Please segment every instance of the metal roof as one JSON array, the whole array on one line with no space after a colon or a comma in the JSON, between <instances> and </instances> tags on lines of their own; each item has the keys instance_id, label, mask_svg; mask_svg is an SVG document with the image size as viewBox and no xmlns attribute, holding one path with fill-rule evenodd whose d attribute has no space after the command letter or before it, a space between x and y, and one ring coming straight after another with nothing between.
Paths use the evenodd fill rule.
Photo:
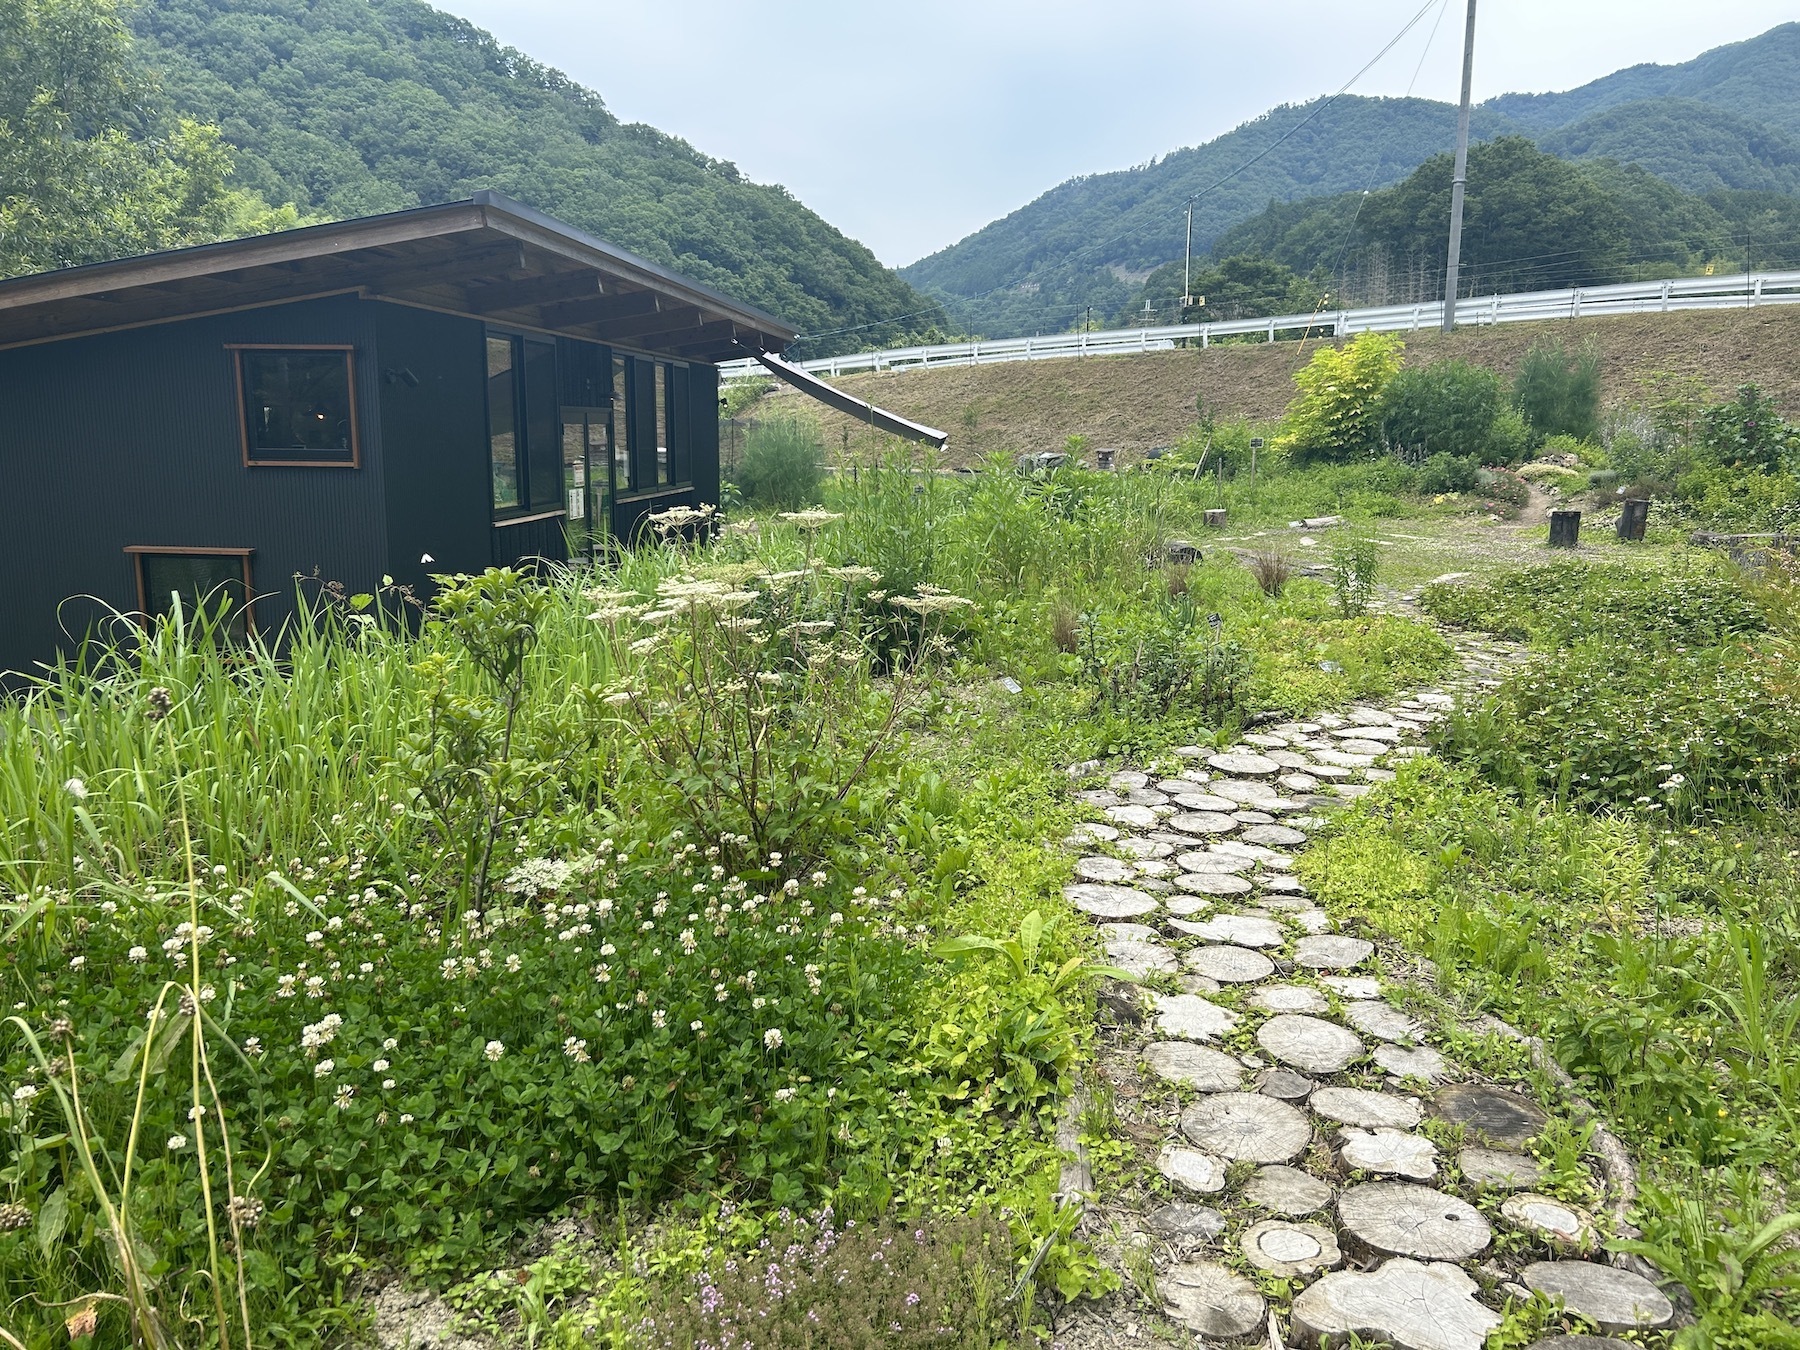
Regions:
<instances>
[{"instance_id":1,"label":"metal roof","mask_svg":"<svg viewBox=\"0 0 1800 1350\"><path fill-rule=\"evenodd\" d=\"M0 349L334 294L351 293L683 359L712 362L782 350L796 331L763 312L495 192L481 191L462 201L0 280Z\"/></svg>"}]
</instances>

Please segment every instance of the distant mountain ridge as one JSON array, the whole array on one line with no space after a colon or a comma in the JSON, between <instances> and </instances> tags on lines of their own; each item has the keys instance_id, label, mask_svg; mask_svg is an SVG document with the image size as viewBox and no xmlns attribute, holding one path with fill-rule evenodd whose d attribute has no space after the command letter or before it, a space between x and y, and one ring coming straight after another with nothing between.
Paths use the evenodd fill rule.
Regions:
<instances>
[{"instance_id":1,"label":"distant mountain ridge","mask_svg":"<svg viewBox=\"0 0 1800 1350\"><path fill-rule=\"evenodd\" d=\"M955 244L899 270L902 277L943 302L955 324L993 338L1067 329L1087 315L1113 314L1136 294L1135 277L1182 255L1185 199L1195 192L1194 248L1203 253L1227 230L1277 203L1392 186L1454 141L1455 108L1435 100L1346 97L1279 108L1201 146L1178 150L1144 167L1072 179ZM1638 65L1562 94L1505 94L1476 108L1471 127L1476 141L1523 133L1562 157L1633 163L1685 191L1800 194L1800 23L1790 23L1675 66ZM1291 135L1250 168L1219 182L1291 130Z\"/></svg>"},{"instance_id":2,"label":"distant mountain ridge","mask_svg":"<svg viewBox=\"0 0 1800 1350\"><path fill-rule=\"evenodd\" d=\"M780 317L801 330L838 334L806 345L803 356L905 339L941 318L932 302L781 187L751 183L732 166L648 126L621 123L592 90L500 43L474 25L415 0L146 0L129 16L142 53L178 110L218 124L236 150L237 180L275 202L294 201L304 210L342 218L461 198L478 188L497 189Z\"/></svg>"}]
</instances>

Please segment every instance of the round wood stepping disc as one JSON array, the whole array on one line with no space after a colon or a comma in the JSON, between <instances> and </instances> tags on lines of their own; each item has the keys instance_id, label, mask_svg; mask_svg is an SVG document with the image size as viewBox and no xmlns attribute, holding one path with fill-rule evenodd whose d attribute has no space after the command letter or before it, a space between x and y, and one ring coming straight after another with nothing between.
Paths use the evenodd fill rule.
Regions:
<instances>
[{"instance_id":1,"label":"round wood stepping disc","mask_svg":"<svg viewBox=\"0 0 1800 1350\"><path fill-rule=\"evenodd\" d=\"M1157 1028L1165 1035L1178 1038L1205 1040L1215 1039L1229 1032L1239 1020L1238 1014L1212 1003L1198 995L1180 994L1176 995L1153 995Z\"/></svg>"},{"instance_id":2,"label":"round wood stepping disc","mask_svg":"<svg viewBox=\"0 0 1800 1350\"><path fill-rule=\"evenodd\" d=\"M1631 1343L1611 1337L1600 1337L1584 1335L1559 1335L1534 1342L1527 1350L1638 1350Z\"/></svg>"},{"instance_id":3,"label":"round wood stepping disc","mask_svg":"<svg viewBox=\"0 0 1800 1350\"><path fill-rule=\"evenodd\" d=\"M1229 799L1211 793L1195 791L1190 784L1189 790L1173 795L1172 800L1175 805L1188 811L1227 814L1233 813L1237 808L1237 804Z\"/></svg>"},{"instance_id":4,"label":"round wood stepping disc","mask_svg":"<svg viewBox=\"0 0 1800 1350\"><path fill-rule=\"evenodd\" d=\"M1123 798L1109 789L1089 789L1075 792L1074 799L1084 804L1100 807L1111 807L1123 804Z\"/></svg>"},{"instance_id":5,"label":"round wood stepping disc","mask_svg":"<svg viewBox=\"0 0 1800 1350\"><path fill-rule=\"evenodd\" d=\"M1147 788L1138 788L1123 794L1126 804L1153 807L1164 807L1169 805L1169 799L1166 794Z\"/></svg>"},{"instance_id":6,"label":"round wood stepping disc","mask_svg":"<svg viewBox=\"0 0 1800 1350\"><path fill-rule=\"evenodd\" d=\"M1526 1154L1467 1145L1458 1155L1458 1166L1464 1177L1479 1187L1501 1190L1520 1190L1539 1184L1542 1179L1542 1168L1535 1159Z\"/></svg>"},{"instance_id":7,"label":"round wood stepping disc","mask_svg":"<svg viewBox=\"0 0 1800 1350\"><path fill-rule=\"evenodd\" d=\"M1309 893L1304 883L1297 878L1283 875L1261 877L1260 884L1265 891L1288 895L1303 896Z\"/></svg>"},{"instance_id":8,"label":"round wood stepping disc","mask_svg":"<svg viewBox=\"0 0 1800 1350\"><path fill-rule=\"evenodd\" d=\"M1108 963L1126 970L1141 978L1157 972L1173 973L1179 969L1175 955L1168 947L1155 942L1125 940L1105 943L1105 953Z\"/></svg>"},{"instance_id":9,"label":"round wood stepping disc","mask_svg":"<svg viewBox=\"0 0 1800 1350\"><path fill-rule=\"evenodd\" d=\"M1181 1114L1181 1132L1196 1144L1224 1158L1265 1163L1285 1162L1299 1155L1311 1141L1312 1127L1304 1114L1288 1104L1260 1094L1235 1092L1216 1094L1191 1105Z\"/></svg>"},{"instance_id":10,"label":"round wood stepping disc","mask_svg":"<svg viewBox=\"0 0 1800 1350\"><path fill-rule=\"evenodd\" d=\"M1289 743L1286 737L1264 733L1245 733L1241 738L1245 743L1263 750L1270 749L1280 749L1286 747Z\"/></svg>"},{"instance_id":11,"label":"round wood stepping disc","mask_svg":"<svg viewBox=\"0 0 1800 1350\"><path fill-rule=\"evenodd\" d=\"M1176 869L1168 862L1157 859L1146 858L1135 862L1135 870L1141 877L1165 877L1173 874Z\"/></svg>"},{"instance_id":12,"label":"round wood stepping disc","mask_svg":"<svg viewBox=\"0 0 1800 1350\"><path fill-rule=\"evenodd\" d=\"M1350 777L1351 769L1339 765L1328 763L1315 763L1308 767L1307 772L1317 778L1329 780L1338 780Z\"/></svg>"},{"instance_id":13,"label":"round wood stepping disc","mask_svg":"<svg viewBox=\"0 0 1800 1350\"><path fill-rule=\"evenodd\" d=\"M1407 1130L1418 1126L1422 1118L1422 1109L1417 1103L1391 1094L1341 1086L1326 1086L1317 1089L1309 1099L1310 1108L1326 1119L1339 1124L1364 1128L1384 1128Z\"/></svg>"},{"instance_id":14,"label":"round wood stepping disc","mask_svg":"<svg viewBox=\"0 0 1800 1350\"><path fill-rule=\"evenodd\" d=\"M1267 757L1274 760L1285 768L1296 771L1302 771L1310 765L1310 760L1306 755L1291 749L1271 750L1267 752ZM1276 781L1281 782L1290 775L1283 775Z\"/></svg>"},{"instance_id":15,"label":"round wood stepping disc","mask_svg":"<svg viewBox=\"0 0 1800 1350\"><path fill-rule=\"evenodd\" d=\"M1464 1084L1439 1089L1433 1100L1434 1114L1453 1123L1463 1124L1487 1144L1523 1149L1547 1124L1547 1116L1536 1104L1517 1094L1483 1084Z\"/></svg>"},{"instance_id":16,"label":"round wood stepping disc","mask_svg":"<svg viewBox=\"0 0 1800 1350\"><path fill-rule=\"evenodd\" d=\"M1175 1266L1158 1280L1158 1289L1168 1310L1189 1329L1205 1336L1228 1339L1245 1337L1262 1330L1266 1304L1250 1279L1214 1262L1195 1262Z\"/></svg>"},{"instance_id":17,"label":"round wood stepping disc","mask_svg":"<svg viewBox=\"0 0 1800 1350\"><path fill-rule=\"evenodd\" d=\"M1384 1128L1368 1131L1351 1127L1341 1131L1342 1144L1340 1155L1346 1167L1379 1174L1399 1176L1418 1181L1429 1181L1437 1175L1436 1148L1428 1139L1401 1130Z\"/></svg>"},{"instance_id":18,"label":"round wood stepping disc","mask_svg":"<svg viewBox=\"0 0 1800 1350\"><path fill-rule=\"evenodd\" d=\"M1209 897L1184 893L1173 893L1164 901L1167 912L1181 917L1170 924L1177 932L1188 933L1200 923L1193 916L1203 914L1214 908L1214 901Z\"/></svg>"},{"instance_id":19,"label":"round wood stepping disc","mask_svg":"<svg viewBox=\"0 0 1800 1350\"><path fill-rule=\"evenodd\" d=\"M1152 942L1157 941L1160 935L1154 927L1135 922L1106 922L1097 926L1103 941L1129 941Z\"/></svg>"},{"instance_id":20,"label":"round wood stepping disc","mask_svg":"<svg viewBox=\"0 0 1800 1350\"><path fill-rule=\"evenodd\" d=\"M1208 846L1208 851L1219 854L1250 859L1263 867L1281 871L1288 871L1294 862L1291 855L1259 845L1236 840L1218 842Z\"/></svg>"},{"instance_id":21,"label":"round wood stepping disc","mask_svg":"<svg viewBox=\"0 0 1800 1350\"><path fill-rule=\"evenodd\" d=\"M1579 1208L1543 1195L1527 1192L1509 1196L1501 1206L1501 1216L1511 1227L1536 1237L1557 1249L1577 1254L1590 1248L1595 1235L1591 1216Z\"/></svg>"},{"instance_id":22,"label":"round wood stepping disc","mask_svg":"<svg viewBox=\"0 0 1800 1350\"><path fill-rule=\"evenodd\" d=\"M1176 855L1175 862L1185 873L1206 874L1234 874L1252 871L1256 859L1208 850L1193 850Z\"/></svg>"},{"instance_id":23,"label":"round wood stepping disc","mask_svg":"<svg viewBox=\"0 0 1800 1350\"><path fill-rule=\"evenodd\" d=\"M1207 1206L1181 1201L1175 1201L1162 1206L1145 1217L1144 1225L1157 1235L1172 1241L1202 1241L1218 1236L1226 1228L1226 1220L1219 1211Z\"/></svg>"},{"instance_id":24,"label":"round wood stepping disc","mask_svg":"<svg viewBox=\"0 0 1800 1350\"><path fill-rule=\"evenodd\" d=\"M1195 836L1208 836L1228 834L1241 828L1230 815L1211 812L1181 812L1170 817L1167 823L1171 829Z\"/></svg>"},{"instance_id":25,"label":"round wood stepping disc","mask_svg":"<svg viewBox=\"0 0 1800 1350\"><path fill-rule=\"evenodd\" d=\"M1330 917L1322 910L1311 907L1304 907L1292 911L1292 922L1303 928L1310 934L1317 935L1330 927Z\"/></svg>"},{"instance_id":26,"label":"round wood stepping disc","mask_svg":"<svg viewBox=\"0 0 1800 1350\"><path fill-rule=\"evenodd\" d=\"M1074 872L1083 881L1107 884L1119 884L1129 882L1137 876L1137 870L1132 864L1116 858L1096 855L1081 858L1075 863Z\"/></svg>"},{"instance_id":27,"label":"round wood stepping disc","mask_svg":"<svg viewBox=\"0 0 1800 1350\"><path fill-rule=\"evenodd\" d=\"M1251 1005L1273 1013L1292 1013L1315 1014L1328 1012L1328 1002L1318 990L1308 986L1277 984L1265 986L1255 991L1250 998Z\"/></svg>"},{"instance_id":28,"label":"round wood stepping disc","mask_svg":"<svg viewBox=\"0 0 1800 1350\"><path fill-rule=\"evenodd\" d=\"M1279 790L1265 782L1242 779L1222 779L1208 783L1208 792L1239 805L1247 805L1274 800L1280 797Z\"/></svg>"},{"instance_id":29,"label":"round wood stepping disc","mask_svg":"<svg viewBox=\"0 0 1800 1350\"><path fill-rule=\"evenodd\" d=\"M1554 1299L1560 1297L1566 1310L1581 1316L1606 1331L1624 1331L1640 1327L1653 1328L1668 1325L1675 1312L1669 1299L1647 1280L1631 1272L1591 1262L1566 1260L1535 1263L1526 1267L1519 1278L1526 1287Z\"/></svg>"},{"instance_id":30,"label":"round wood stepping disc","mask_svg":"<svg viewBox=\"0 0 1800 1350\"><path fill-rule=\"evenodd\" d=\"M1113 773L1108 780L1108 787L1123 792L1146 787L1150 780L1148 774L1140 771L1124 770Z\"/></svg>"},{"instance_id":31,"label":"round wood stepping disc","mask_svg":"<svg viewBox=\"0 0 1800 1350\"><path fill-rule=\"evenodd\" d=\"M1335 1235L1321 1225L1280 1220L1263 1220L1247 1230L1240 1240L1245 1255L1252 1265L1269 1274L1284 1278L1295 1278L1334 1267L1341 1262L1342 1256Z\"/></svg>"},{"instance_id":32,"label":"round wood stepping disc","mask_svg":"<svg viewBox=\"0 0 1800 1350\"><path fill-rule=\"evenodd\" d=\"M1256 1090L1264 1095L1288 1102L1298 1102L1306 1100L1316 1088L1314 1080L1285 1068L1275 1067L1262 1070L1259 1076Z\"/></svg>"},{"instance_id":33,"label":"round wood stepping disc","mask_svg":"<svg viewBox=\"0 0 1800 1350\"><path fill-rule=\"evenodd\" d=\"M1374 952L1373 944L1363 939L1339 935L1323 934L1302 938L1296 946L1295 963L1308 968L1322 970L1338 970L1351 968L1368 959Z\"/></svg>"},{"instance_id":34,"label":"round wood stepping disc","mask_svg":"<svg viewBox=\"0 0 1800 1350\"><path fill-rule=\"evenodd\" d=\"M1350 727L1335 729L1330 733L1342 744L1346 740L1362 739L1385 744L1397 744L1402 738L1403 733L1396 726L1379 724L1366 724Z\"/></svg>"},{"instance_id":35,"label":"round wood stepping disc","mask_svg":"<svg viewBox=\"0 0 1800 1350\"><path fill-rule=\"evenodd\" d=\"M1355 738L1338 741L1339 751L1346 755L1368 757L1370 761L1387 752L1390 746L1377 741Z\"/></svg>"},{"instance_id":36,"label":"round wood stepping disc","mask_svg":"<svg viewBox=\"0 0 1800 1350\"><path fill-rule=\"evenodd\" d=\"M1382 987L1381 981L1377 978L1365 976L1326 975L1319 977L1321 983L1337 992L1345 999L1373 999L1379 997Z\"/></svg>"},{"instance_id":37,"label":"round wood stepping disc","mask_svg":"<svg viewBox=\"0 0 1800 1350\"><path fill-rule=\"evenodd\" d=\"M1486 1218L1464 1201L1427 1187L1401 1182L1381 1182L1358 1184L1343 1193L1337 1206L1342 1227L1362 1244L1378 1252L1437 1261L1461 1261L1487 1248L1493 1235Z\"/></svg>"},{"instance_id":38,"label":"round wood stepping disc","mask_svg":"<svg viewBox=\"0 0 1800 1350\"><path fill-rule=\"evenodd\" d=\"M1351 1032L1333 1023L1304 1015L1282 1014L1270 1019L1257 1032L1258 1043L1278 1061L1309 1073L1338 1073L1364 1054L1364 1044Z\"/></svg>"},{"instance_id":39,"label":"round wood stepping disc","mask_svg":"<svg viewBox=\"0 0 1800 1350\"><path fill-rule=\"evenodd\" d=\"M1256 753L1227 753L1210 755L1206 761L1209 767L1222 773L1254 777L1273 775L1284 766L1271 759Z\"/></svg>"},{"instance_id":40,"label":"round wood stepping disc","mask_svg":"<svg viewBox=\"0 0 1800 1350\"><path fill-rule=\"evenodd\" d=\"M1316 790L1321 780L1309 772L1298 771L1282 775L1276 780L1281 787L1293 792L1310 793Z\"/></svg>"},{"instance_id":41,"label":"round wood stepping disc","mask_svg":"<svg viewBox=\"0 0 1800 1350\"><path fill-rule=\"evenodd\" d=\"M1372 789L1366 784L1358 784L1341 783L1333 785L1332 790L1338 797L1351 800L1367 795Z\"/></svg>"},{"instance_id":42,"label":"round wood stepping disc","mask_svg":"<svg viewBox=\"0 0 1800 1350\"><path fill-rule=\"evenodd\" d=\"M1089 822L1085 822L1075 826L1066 842L1078 847L1093 843L1114 842L1120 838L1120 831L1112 826Z\"/></svg>"},{"instance_id":43,"label":"round wood stepping disc","mask_svg":"<svg viewBox=\"0 0 1800 1350\"><path fill-rule=\"evenodd\" d=\"M1353 1333L1402 1350L1482 1350L1489 1334L1504 1319L1475 1299L1476 1282L1454 1266L1398 1258L1387 1261L1375 1272L1342 1271L1329 1273L1301 1292L1293 1301L1291 1315L1296 1336L1310 1343L1337 1344Z\"/></svg>"},{"instance_id":44,"label":"round wood stepping disc","mask_svg":"<svg viewBox=\"0 0 1800 1350\"><path fill-rule=\"evenodd\" d=\"M1226 1164L1218 1158L1201 1151L1176 1144L1165 1144L1156 1158L1156 1170L1172 1183L1197 1194L1216 1194L1224 1189L1227 1173Z\"/></svg>"},{"instance_id":45,"label":"round wood stepping disc","mask_svg":"<svg viewBox=\"0 0 1800 1350\"><path fill-rule=\"evenodd\" d=\"M1076 908L1094 917L1105 919L1130 919L1156 912L1160 903L1151 895L1140 889L1108 884L1084 882L1065 887L1063 896Z\"/></svg>"},{"instance_id":46,"label":"round wood stepping disc","mask_svg":"<svg viewBox=\"0 0 1800 1350\"><path fill-rule=\"evenodd\" d=\"M1306 844L1308 837L1304 832L1288 826L1272 824L1258 824L1245 829L1241 837L1246 842L1272 847L1295 847Z\"/></svg>"},{"instance_id":47,"label":"round wood stepping disc","mask_svg":"<svg viewBox=\"0 0 1800 1350\"><path fill-rule=\"evenodd\" d=\"M1234 1058L1221 1052L1183 1041L1154 1042L1143 1051L1143 1058L1159 1077L1209 1093L1236 1091L1241 1085L1243 1066Z\"/></svg>"},{"instance_id":48,"label":"round wood stepping disc","mask_svg":"<svg viewBox=\"0 0 1800 1350\"><path fill-rule=\"evenodd\" d=\"M1314 1213L1324 1209L1330 1203L1333 1193L1331 1186L1299 1169L1287 1166L1271 1165L1259 1168L1245 1188L1245 1197L1261 1208L1280 1214L1296 1217Z\"/></svg>"},{"instance_id":49,"label":"round wood stepping disc","mask_svg":"<svg viewBox=\"0 0 1800 1350\"><path fill-rule=\"evenodd\" d=\"M1277 947L1283 945L1285 936L1280 926L1270 919L1241 915L1221 915L1196 926L1196 935L1214 941L1246 947Z\"/></svg>"},{"instance_id":50,"label":"round wood stepping disc","mask_svg":"<svg viewBox=\"0 0 1800 1350\"><path fill-rule=\"evenodd\" d=\"M1172 845L1144 838L1130 837L1118 841L1117 846L1121 852L1139 860L1165 859L1171 856L1174 850Z\"/></svg>"},{"instance_id":51,"label":"round wood stepping disc","mask_svg":"<svg viewBox=\"0 0 1800 1350\"><path fill-rule=\"evenodd\" d=\"M1360 769L1370 767L1374 764L1374 755L1350 753L1343 750L1322 749L1313 752L1318 764L1324 766L1334 766L1347 769Z\"/></svg>"},{"instance_id":52,"label":"round wood stepping disc","mask_svg":"<svg viewBox=\"0 0 1800 1350\"><path fill-rule=\"evenodd\" d=\"M1251 882L1243 877L1223 871L1184 872L1173 880L1176 888L1194 894L1221 897L1249 894L1253 888Z\"/></svg>"},{"instance_id":53,"label":"round wood stepping disc","mask_svg":"<svg viewBox=\"0 0 1800 1350\"><path fill-rule=\"evenodd\" d=\"M1147 829L1154 827L1160 818L1150 806L1136 805L1114 805L1105 807L1105 815L1116 824L1132 828Z\"/></svg>"},{"instance_id":54,"label":"round wood stepping disc","mask_svg":"<svg viewBox=\"0 0 1800 1350\"><path fill-rule=\"evenodd\" d=\"M1274 963L1261 953L1235 946L1219 945L1196 949L1185 954L1183 960L1188 969L1224 984L1235 983L1251 983L1267 978L1275 972Z\"/></svg>"},{"instance_id":55,"label":"round wood stepping disc","mask_svg":"<svg viewBox=\"0 0 1800 1350\"><path fill-rule=\"evenodd\" d=\"M1244 826L1260 826L1273 824L1275 820L1274 816L1265 811L1246 809L1241 809L1231 813L1234 819Z\"/></svg>"},{"instance_id":56,"label":"round wood stepping disc","mask_svg":"<svg viewBox=\"0 0 1800 1350\"><path fill-rule=\"evenodd\" d=\"M1348 1003L1344 1010L1345 1018L1360 1031L1379 1040L1394 1042L1405 1042L1420 1039L1423 1034L1423 1027L1407 1014L1382 1001L1359 1000Z\"/></svg>"}]
</instances>

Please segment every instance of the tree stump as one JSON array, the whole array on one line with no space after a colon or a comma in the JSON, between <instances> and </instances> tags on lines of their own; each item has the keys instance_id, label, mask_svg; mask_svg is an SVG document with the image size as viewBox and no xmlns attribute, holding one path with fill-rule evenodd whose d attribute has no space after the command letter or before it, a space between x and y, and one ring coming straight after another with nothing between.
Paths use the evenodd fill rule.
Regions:
<instances>
[{"instance_id":1,"label":"tree stump","mask_svg":"<svg viewBox=\"0 0 1800 1350\"><path fill-rule=\"evenodd\" d=\"M1526 1267L1519 1278L1526 1287L1553 1299L1561 1299L1564 1307L1609 1332L1664 1327L1673 1319L1674 1309L1669 1299L1649 1281L1628 1271L1585 1261L1538 1262Z\"/></svg>"},{"instance_id":2,"label":"tree stump","mask_svg":"<svg viewBox=\"0 0 1800 1350\"><path fill-rule=\"evenodd\" d=\"M1338 1344L1353 1333L1404 1350L1482 1350L1488 1335L1503 1319L1475 1299L1476 1282L1456 1267L1398 1258L1387 1261L1372 1274L1353 1271L1331 1272L1301 1292L1293 1301L1291 1314L1295 1335L1309 1345Z\"/></svg>"},{"instance_id":3,"label":"tree stump","mask_svg":"<svg viewBox=\"0 0 1800 1350\"><path fill-rule=\"evenodd\" d=\"M1277 1060L1308 1073L1336 1073L1346 1068L1365 1053L1363 1043L1351 1032L1333 1023L1303 1015L1283 1014L1270 1019L1257 1032L1258 1043Z\"/></svg>"},{"instance_id":4,"label":"tree stump","mask_svg":"<svg viewBox=\"0 0 1800 1350\"><path fill-rule=\"evenodd\" d=\"M1164 1041L1151 1044L1143 1052L1143 1058L1160 1078L1209 1093L1236 1091L1241 1085L1243 1066L1234 1058L1221 1052L1183 1041Z\"/></svg>"},{"instance_id":5,"label":"tree stump","mask_svg":"<svg viewBox=\"0 0 1800 1350\"><path fill-rule=\"evenodd\" d=\"M1581 512L1577 510L1554 510L1549 515L1549 546L1553 548L1577 548L1581 516Z\"/></svg>"},{"instance_id":6,"label":"tree stump","mask_svg":"<svg viewBox=\"0 0 1800 1350\"><path fill-rule=\"evenodd\" d=\"M1407 1130L1417 1127L1422 1119L1422 1108L1415 1102L1391 1094L1341 1086L1326 1086L1316 1090L1309 1099L1311 1109L1324 1118L1338 1124L1369 1129L1380 1128Z\"/></svg>"},{"instance_id":7,"label":"tree stump","mask_svg":"<svg viewBox=\"0 0 1800 1350\"><path fill-rule=\"evenodd\" d=\"M1224 984L1257 982L1274 974L1275 964L1265 955L1242 947L1221 945L1200 948L1186 953L1183 959L1187 969Z\"/></svg>"},{"instance_id":8,"label":"tree stump","mask_svg":"<svg viewBox=\"0 0 1800 1350\"><path fill-rule=\"evenodd\" d=\"M1227 518L1227 510L1223 508L1204 509L1203 515L1204 525L1209 528L1224 528Z\"/></svg>"},{"instance_id":9,"label":"tree stump","mask_svg":"<svg viewBox=\"0 0 1800 1350\"><path fill-rule=\"evenodd\" d=\"M1260 1208L1291 1217L1299 1217L1323 1210L1330 1203L1333 1193L1331 1186L1303 1171L1289 1166L1272 1165L1260 1167L1245 1189L1245 1197Z\"/></svg>"},{"instance_id":10,"label":"tree stump","mask_svg":"<svg viewBox=\"0 0 1800 1350\"><path fill-rule=\"evenodd\" d=\"M1280 1220L1265 1220L1254 1225L1244 1233L1240 1241L1243 1252L1251 1264L1266 1273L1281 1278L1297 1278L1337 1266L1343 1259L1335 1235L1321 1225Z\"/></svg>"},{"instance_id":11,"label":"tree stump","mask_svg":"<svg viewBox=\"0 0 1800 1350\"><path fill-rule=\"evenodd\" d=\"M1286 1162L1303 1152L1312 1139L1312 1125L1301 1111L1283 1102L1258 1094L1235 1092L1218 1094L1194 1103L1181 1114L1181 1132L1198 1146L1227 1159L1267 1163Z\"/></svg>"},{"instance_id":12,"label":"tree stump","mask_svg":"<svg viewBox=\"0 0 1800 1350\"><path fill-rule=\"evenodd\" d=\"M1343 1230L1364 1246L1376 1252L1435 1261L1461 1261L1485 1249L1492 1240L1492 1229L1480 1212L1459 1199L1428 1187L1400 1182L1369 1182L1348 1189L1339 1199L1337 1208Z\"/></svg>"},{"instance_id":13,"label":"tree stump","mask_svg":"<svg viewBox=\"0 0 1800 1350\"><path fill-rule=\"evenodd\" d=\"M1204 1261L1177 1265L1158 1280L1158 1287L1166 1307L1185 1327L1204 1336L1230 1340L1247 1337L1262 1331L1266 1302L1249 1279L1221 1265Z\"/></svg>"},{"instance_id":14,"label":"tree stump","mask_svg":"<svg viewBox=\"0 0 1800 1350\"><path fill-rule=\"evenodd\" d=\"M1622 511L1617 528L1617 536L1622 541L1641 542L1645 536L1650 500L1640 498L1627 498L1622 503Z\"/></svg>"}]
</instances>

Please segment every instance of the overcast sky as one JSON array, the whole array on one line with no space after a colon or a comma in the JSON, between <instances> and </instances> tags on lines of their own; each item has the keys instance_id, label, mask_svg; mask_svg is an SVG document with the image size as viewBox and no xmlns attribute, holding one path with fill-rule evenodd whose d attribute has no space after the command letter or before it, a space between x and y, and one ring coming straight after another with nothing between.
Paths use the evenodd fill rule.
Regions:
<instances>
[{"instance_id":1,"label":"overcast sky","mask_svg":"<svg viewBox=\"0 0 1800 1350\"><path fill-rule=\"evenodd\" d=\"M1386 45L1426 0L1187 0L911 0L904 5L789 0L437 0L441 5L598 91L615 114L681 136L709 155L733 161L755 181L779 183L891 265L902 265L954 242L1073 175L1123 168L1214 137L1276 105L1335 91ZM1795 16L1793 0L1485 0L1479 13L1474 95L1568 89L1631 64L1681 62L1717 45L1748 38ZM1456 98L1465 0L1440 0L1353 92L1402 95L1417 74L1417 95Z\"/></svg>"}]
</instances>

